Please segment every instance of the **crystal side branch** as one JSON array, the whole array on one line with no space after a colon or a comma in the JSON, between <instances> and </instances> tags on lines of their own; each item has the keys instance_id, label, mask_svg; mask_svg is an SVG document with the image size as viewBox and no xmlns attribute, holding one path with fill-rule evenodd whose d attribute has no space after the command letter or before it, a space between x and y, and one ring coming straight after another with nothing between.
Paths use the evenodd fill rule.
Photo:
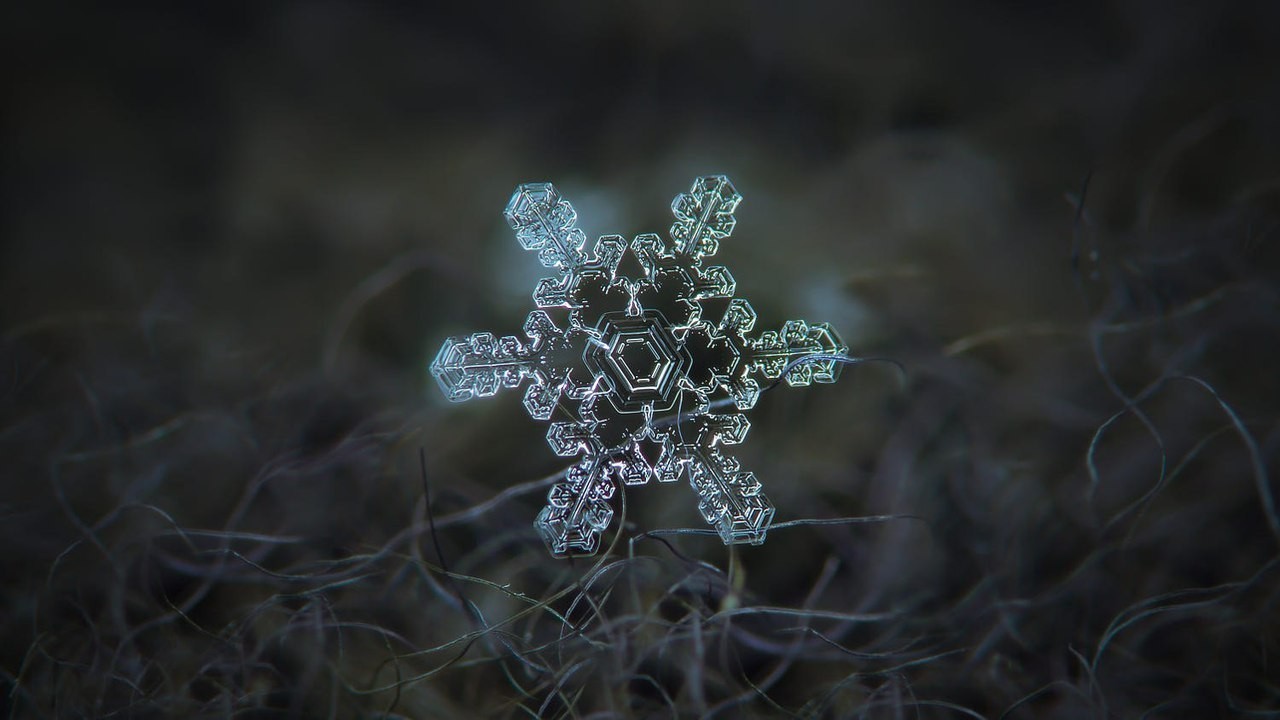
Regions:
<instances>
[{"instance_id":1,"label":"crystal side branch","mask_svg":"<svg viewBox=\"0 0 1280 720\"><path fill-rule=\"evenodd\" d=\"M547 182L518 186L503 214L520 244L556 274L539 281L532 296L537 306L523 324L524 338L482 332L446 340L430 369L446 396L457 403L528 383L523 404L533 419L550 422L547 441L557 455L580 458L551 489L535 526L554 555L594 555L613 516L612 499L617 487L687 478L699 498L699 511L725 543L762 544L775 511L756 477L723 450L744 440L750 425L744 413L756 404L763 382L782 379L793 386L835 382L841 367L836 358L849 350L829 326L796 320L750 337L757 315L746 300L734 297L735 283L726 267L703 265L735 227L740 195L725 175L700 177L671 205L675 219L666 238L647 232L628 242L619 235L601 235L588 255L574 208ZM731 398L731 412L712 412L713 402Z\"/></svg>"}]
</instances>

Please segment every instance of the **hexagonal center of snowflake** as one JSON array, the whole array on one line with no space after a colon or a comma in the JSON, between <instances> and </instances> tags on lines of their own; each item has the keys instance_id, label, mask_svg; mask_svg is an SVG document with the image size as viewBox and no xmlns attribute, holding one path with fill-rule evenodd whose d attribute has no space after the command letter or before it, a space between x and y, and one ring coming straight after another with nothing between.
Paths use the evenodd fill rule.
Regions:
<instances>
[{"instance_id":1,"label":"hexagonal center of snowflake","mask_svg":"<svg viewBox=\"0 0 1280 720\"><path fill-rule=\"evenodd\" d=\"M584 362L597 378L607 387L609 399L617 411L627 413L642 412L647 404L657 412L669 410L675 403L678 382L688 371L692 361L689 354L671 332L670 325L660 311L648 310L639 315L627 315L624 311L603 314L596 328L599 334L598 341L589 344L584 354Z\"/></svg>"},{"instance_id":2,"label":"hexagonal center of snowflake","mask_svg":"<svg viewBox=\"0 0 1280 720\"><path fill-rule=\"evenodd\" d=\"M655 388L660 384L663 375L668 374L673 364L670 359L662 355L648 336L633 335L620 337L620 345L611 351L610 360L620 370L620 375L632 390L643 388Z\"/></svg>"}]
</instances>

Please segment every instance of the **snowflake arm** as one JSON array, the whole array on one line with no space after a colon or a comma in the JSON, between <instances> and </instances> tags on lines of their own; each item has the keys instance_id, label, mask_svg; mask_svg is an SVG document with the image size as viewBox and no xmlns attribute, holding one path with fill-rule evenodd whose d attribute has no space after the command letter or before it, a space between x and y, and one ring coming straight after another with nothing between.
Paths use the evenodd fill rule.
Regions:
<instances>
[{"instance_id":1,"label":"snowflake arm","mask_svg":"<svg viewBox=\"0 0 1280 720\"><path fill-rule=\"evenodd\" d=\"M836 381L840 367L836 359L849 351L827 323L811 324L801 320L786 321L781 332L766 331L755 341L750 341L750 363L753 369L769 379L776 379L786 372L785 381L792 386L805 386L814 382L831 383ZM797 362L811 357L813 361Z\"/></svg>"},{"instance_id":2,"label":"snowflake arm","mask_svg":"<svg viewBox=\"0 0 1280 720\"><path fill-rule=\"evenodd\" d=\"M613 510L609 503L616 487L610 474L610 468L600 457L586 458L568 470L565 481L555 484L549 492L547 504L536 519L535 526L550 551L556 556L594 555L598 549L601 535L612 520Z\"/></svg>"},{"instance_id":3,"label":"snowflake arm","mask_svg":"<svg viewBox=\"0 0 1280 720\"><path fill-rule=\"evenodd\" d=\"M726 238L731 234L736 224L734 213L742 198L726 176L716 175L696 179L689 192L680 194L673 200L672 211L676 219L669 232L679 254L687 255L698 261L717 252L719 240Z\"/></svg>"},{"instance_id":4,"label":"snowflake arm","mask_svg":"<svg viewBox=\"0 0 1280 720\"><path fill-rule=\"evenodd\" d=\"M518 387L526 378L533 381L525 395L525 405L532 418L540 420L548 420L561 394L567 387L570 368L564 362L562 351L570 346L571 335L558 329L544 311L534 310L526 319L525 332L529 339L527 343L514 336L495 337L492 333L480 332L465 338L448 338L429 368L450 402L462 402L475 398L495 395L499 390Z\"/></svg>"},{"instance_id":5,"label":"snowflake arm","mask_svg":"<svg viewBox=\"0 0 1280 720\"><path fill-rule=\"evenodd\" d=\"M763 543L775 512L773 504L761 491L761 484L752 472L741 471L736 460L715 450L696 450L689 453L688 472L691 485L701 499L698 508L705 521L716 530L725 544L746 543L756 545Z\"/></svg>"},{"instance_id":6,"label":"snowflake arm","mask_svg":"<svg viewBox=\"0 0 1280 720\"><path fill-rule=\"evenodd\" d=\"M547 267L555 267L565 274L584 264L586 258L582 251L585 240L584 232L576 227L576 212L570 203L562 199L552 183L531 183L518 186L504 212L504 217L515 232L517 240L524 249L537 251L540 262Z\"/></svg>"}]
</instances>

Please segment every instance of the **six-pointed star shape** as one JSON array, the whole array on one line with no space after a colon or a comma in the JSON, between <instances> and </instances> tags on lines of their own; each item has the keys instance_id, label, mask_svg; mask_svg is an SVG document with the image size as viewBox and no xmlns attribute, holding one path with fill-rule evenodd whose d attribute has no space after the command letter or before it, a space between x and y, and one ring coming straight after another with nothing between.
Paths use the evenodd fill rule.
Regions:
<instances>
[{"instance_id":1,"label":"six-pointed star shape","mask_svg":"<svg viewBox=\"0 0 1280 720\"><path fill-rule=\"evenodd\" d=\"M750 423L743 413L753 407L761 391L760 378L801 386L816 382L834 382L847 349L829 326L796 320L749 338L757 317L747 300L734 297L735 283L727 268L702 264L733 231L740 195L724 175L697 178L689 192L678 195L671 205L675 219L666 238L647 232L629 242L617 235L600 236L590 254L584 253L585 235L576 225L576 213L550 183L524 184L516 190L504 214L519 243L557 273L540 281L532 295L538 307L525 319L525 339L481 333L446 340L430 369L449 400L460 402L530 382L523 401L532 418L547 422L560 413L547 432L548 445L561 456L582 456L551 489L535 527L555 555L594 555L613 514L611 500L617 486L688 478L699 498L699 511L725 543L762 543L775 511L755 477L721 448L744 441Z\"/></svg>"}]
</instances>

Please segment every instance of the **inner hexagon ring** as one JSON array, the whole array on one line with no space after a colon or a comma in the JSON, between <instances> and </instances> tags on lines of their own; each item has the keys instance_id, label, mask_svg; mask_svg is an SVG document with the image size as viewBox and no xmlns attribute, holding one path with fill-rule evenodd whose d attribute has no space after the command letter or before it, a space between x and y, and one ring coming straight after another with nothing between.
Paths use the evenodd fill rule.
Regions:
<instances>
[{"instance_id":1,"label":"inner hexagon ring","mask_svg":"<svg viewBox=\"0 0 1280 720\"><path fill-rule=\"evenodd\" d=\"M637 315L630 315L625 312L612 312L601 315L596 328L596 336L584 352L583 361L598 381L608 388L607 398L619 413L654 412L668 411L676 404L678 380L686 376L692 363L691 355L673 333L670 324L658 310L646 310Z\"/></svg>"}]
</instances>

